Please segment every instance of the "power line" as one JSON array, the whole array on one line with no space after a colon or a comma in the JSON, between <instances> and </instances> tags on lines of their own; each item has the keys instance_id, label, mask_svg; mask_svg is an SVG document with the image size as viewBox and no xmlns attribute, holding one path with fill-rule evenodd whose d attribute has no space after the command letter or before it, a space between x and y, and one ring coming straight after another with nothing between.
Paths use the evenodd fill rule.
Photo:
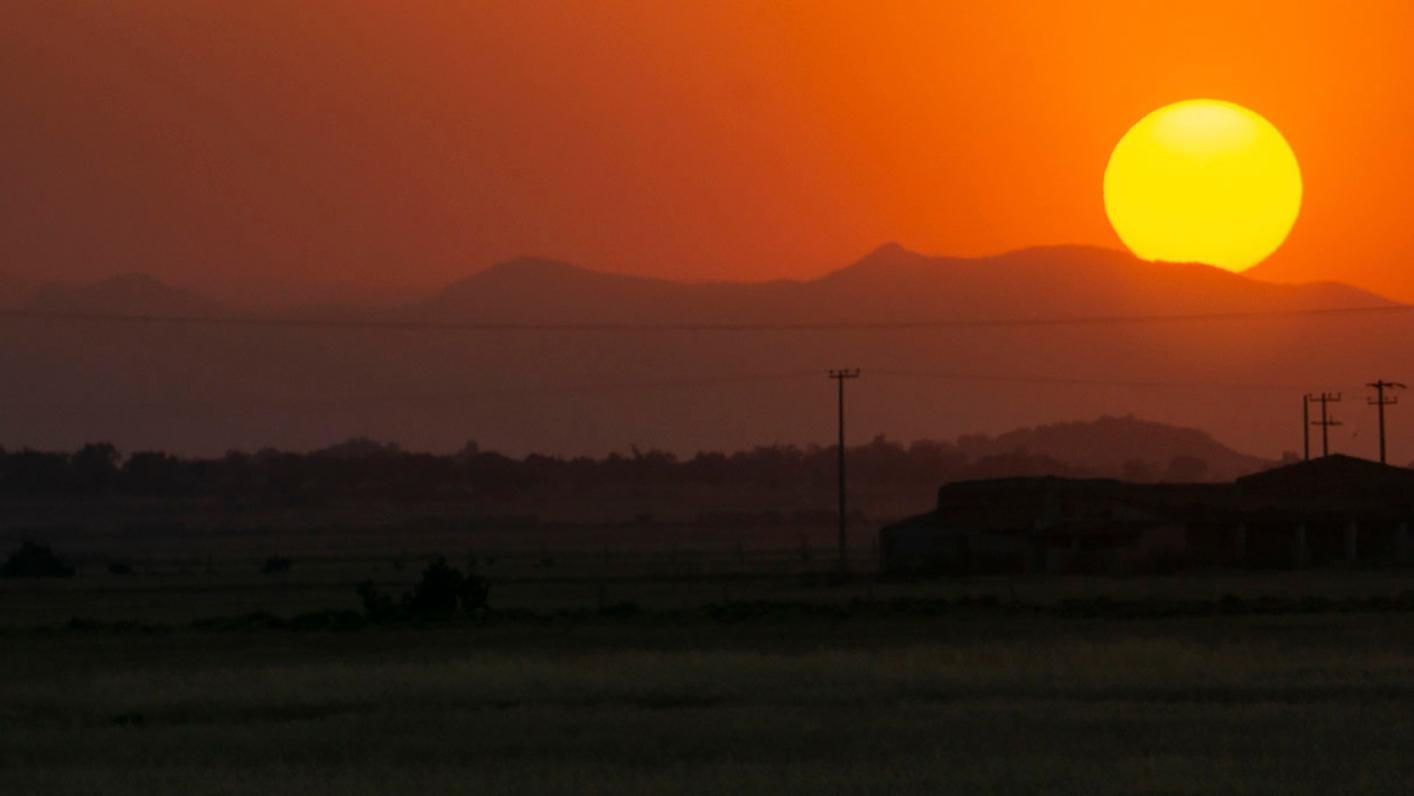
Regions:
<instances>
[{"instance_id":1,"label":"power line","mask_svg":"<svg viewBox=\"0 0 1414 796\"><path fill-rule=\"evenodd\" d=\"M1298 385L1286 383L1177 381L1046 376L1033 376L977 373L970 372L893 369L871 369L871 375L895 376L960 381L974 381L1010 384L1117 387L1148 389L1195 389L1200 390L1215 389L1235 391L1287 391L1299 389Z\"/></svg>"},{"instance_id":2,"label":"power line","mask_svg":"<svg viewBox=\"0 0 1414 796\"><path fill-rule=\"evenodd\" d=\"M453 389L403 392L365 391L359 393L356 400L308 398L271 398L266 394L241 398L241 405L252 408L300 410L329 410L348 403L371 404L422 404L497 399L517 399L531 393L539 395L628 392L643 393L782 382L818 378L819 369L790 370L731 373L680 378L608 380L559 383L534 383L478 390ZM871 369L871 376L936 379L946 381L968 381L990 384L1048 385L1163 390L1208 391L1291 391L1293 385L1273 383L1184 382L1038 376L1034 377L945 371ZM208 404L214 399L208 395L192 394L155 400L116 401L87 399L70 405L48 398L39 401L46 407L75 409L79 406L156 409L175 412L190 404ZM17 407L29 404L23 397L16 397L9 405Z\"/></svg>"},{"instance_id":3,"label":"power line","mask_svg":"<svg viewBox=\"0 0 1414 796\"><path fill-rule=\"evenodd\" d=\"M287 329L465 332L485 333L522 332L729 332L895 331L1000 328L1031 328L1186 323L1403 313L1414 310L1414 305L1395 304L1374 306L1199 313L1031 317L991 319L938 319L883 321L765 322L520 322L437 321L400 318L309 318L221 315L131 314L93 312L44 311L20 309L0 310L0 320L52 322L84 322L130 325L169 325Z\"/></svg>"}]
</instances>

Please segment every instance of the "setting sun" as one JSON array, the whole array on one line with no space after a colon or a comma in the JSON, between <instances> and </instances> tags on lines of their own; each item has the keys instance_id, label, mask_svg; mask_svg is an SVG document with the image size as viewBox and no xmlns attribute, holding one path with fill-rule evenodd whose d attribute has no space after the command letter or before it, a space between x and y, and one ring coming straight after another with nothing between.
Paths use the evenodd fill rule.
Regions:
<instances>
[{"instance_id":1,"label":"setting sun","mask_svg":"<svg viewBox=\"0 0 1414 796\"><path fill-rule=\"evenodd\" d=\"M1241 106L1217 100L1197 99L1168 105L1145 116L1124 135L1113 151L1104 175L1104 198L1107 215L1122 241L1138 256L1150 260L1204 263L1239 272L1262 261L1282 244L1298 216L1302 197L1302 180L1296 157L1279 131L1263 117Z\"/></svg>"}]
</instances>

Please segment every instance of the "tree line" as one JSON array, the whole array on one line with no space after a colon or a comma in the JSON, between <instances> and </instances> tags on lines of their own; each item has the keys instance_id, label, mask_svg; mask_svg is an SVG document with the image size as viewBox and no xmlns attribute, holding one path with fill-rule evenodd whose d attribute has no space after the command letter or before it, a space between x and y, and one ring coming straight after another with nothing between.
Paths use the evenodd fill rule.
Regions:
<instances>
[{"instance_id":1,"label":"tree line","mask_svg":"<svg viewBox=\"0 0 1414 796\"><path fill-rule=\"evenodd\" d=\"M0 494L11 496L94 496L203 497L284 503L356 497L378 499L514 499L549 489L560 494L591 493L626 486L641 490L686 487L805 491L834 489L835 448L823 446L772 445L732 453L704 452L685 458L660 450L631 450L598 458L531 454L518 459L469 444L453 455L407 452L395 445L359 438L307 454L267 449L208 458L182 457L163 452L141 451L125 455L107 443L89 444L72 453L0 449ZM1181 456L1166 465L1131 461L1119 472L1108 472L1021 450L977 456L950 442L919 441L906 445L879 437L848 449L851 484L861 489L930 490L947 481L1017 476L1127 477L1133 480L1194 480L1204 476L1205 462Z\"/></svg>"}]
</instances>

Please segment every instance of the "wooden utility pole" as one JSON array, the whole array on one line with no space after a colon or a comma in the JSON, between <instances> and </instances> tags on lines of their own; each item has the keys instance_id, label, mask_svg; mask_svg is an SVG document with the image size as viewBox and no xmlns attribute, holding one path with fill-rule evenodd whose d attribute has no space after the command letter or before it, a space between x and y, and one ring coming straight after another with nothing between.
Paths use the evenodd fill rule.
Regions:
<instances>
[{"instance_id":1,"label":"wooden utility pole","mask_svg":"<svg viewBox=\"0 0 1414 796\"><path fill-rule=\"evenodd\" d=\"M1312 399L1311 393L1303 395L1303 461L1309 461L1310 457L1310 443L1309 430L1310 426L1309 413L1309 405Z\"/></svg>"},{"instance_id":2,"label":"wooden utility pole","mask_svg":"<svg viewBox=\"0 0 1414 796\"><path fill-rule=\"evenodd\" d=\"M1385 390L1406 389L1406 384L1379 380L1366 385L1376 390L1376 398L1367 399L1368 403L1377 407L1378 412L1379 460L1382 465L1386 463L1385 406L1399 403L1396 395L1385 396Z\"/></svg>"},{"instance_id":3,"label":"wooden utility pole","mask_svg":"<svg viewBox=\"0 0 1414 796\"><path fill-rule=\"evenodd\" d=\"M1312 421L1311 425L1316 425L1322 427L1322 457L1329 456L1329 444L1328 431L1330 427L1343 425L1343 423L1329 416L1328 409L1328 403L1339 403L1343 399L1340 393L1323 393L1318 396L1314 396L1312 400L1319 402L1321 407L1320 420Z\"/></svg>"},{"instance_id":4,"label":"wooden utility pole","mask_svg":"<svg viewBox=\"0 0 1414 796\"><path fill-rule=\"evenodd\" d=\"M838 521L839 573L844 576L847 572L847 513L845 431L845 380L858 378L861 372L857 369L830 370L827 376L837 382L838 394Z\"/></svg>"}]
</instances>

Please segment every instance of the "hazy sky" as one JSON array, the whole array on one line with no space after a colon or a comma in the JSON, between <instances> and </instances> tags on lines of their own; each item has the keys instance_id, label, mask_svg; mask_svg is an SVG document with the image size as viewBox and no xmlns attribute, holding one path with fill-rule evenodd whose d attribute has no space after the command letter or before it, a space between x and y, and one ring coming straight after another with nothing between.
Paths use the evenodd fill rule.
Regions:
<instances>
[{"instance_id":1,"label":"hazy sky","mask_svg":"<svg viewBox=\"0 0 1414 796\"><path fill-rule=\"evenodd\" d=\"M681 278L759 279L818 274L889 240L939 255L985 253L1042 243L1119 244L1104 217L1100 186L1108 152L1129 125L1157 106L1198 95L1227 99L1256 109L1283 130L1301 162L1307 187L1302 216L1269 274L1346 280L1414 300L1414 274L1403 260L1414 241L1406 194L1414 175L1411 10L1405 3L1135 2L680 2L608 0L539 2L178 0L28 0L8 6L0 26L1 239L4 271L34 277L88 278L137 269L196 286L328 282L439 283L511 256L535 252L602 268Z\"/></svg>"}]
</instances>

